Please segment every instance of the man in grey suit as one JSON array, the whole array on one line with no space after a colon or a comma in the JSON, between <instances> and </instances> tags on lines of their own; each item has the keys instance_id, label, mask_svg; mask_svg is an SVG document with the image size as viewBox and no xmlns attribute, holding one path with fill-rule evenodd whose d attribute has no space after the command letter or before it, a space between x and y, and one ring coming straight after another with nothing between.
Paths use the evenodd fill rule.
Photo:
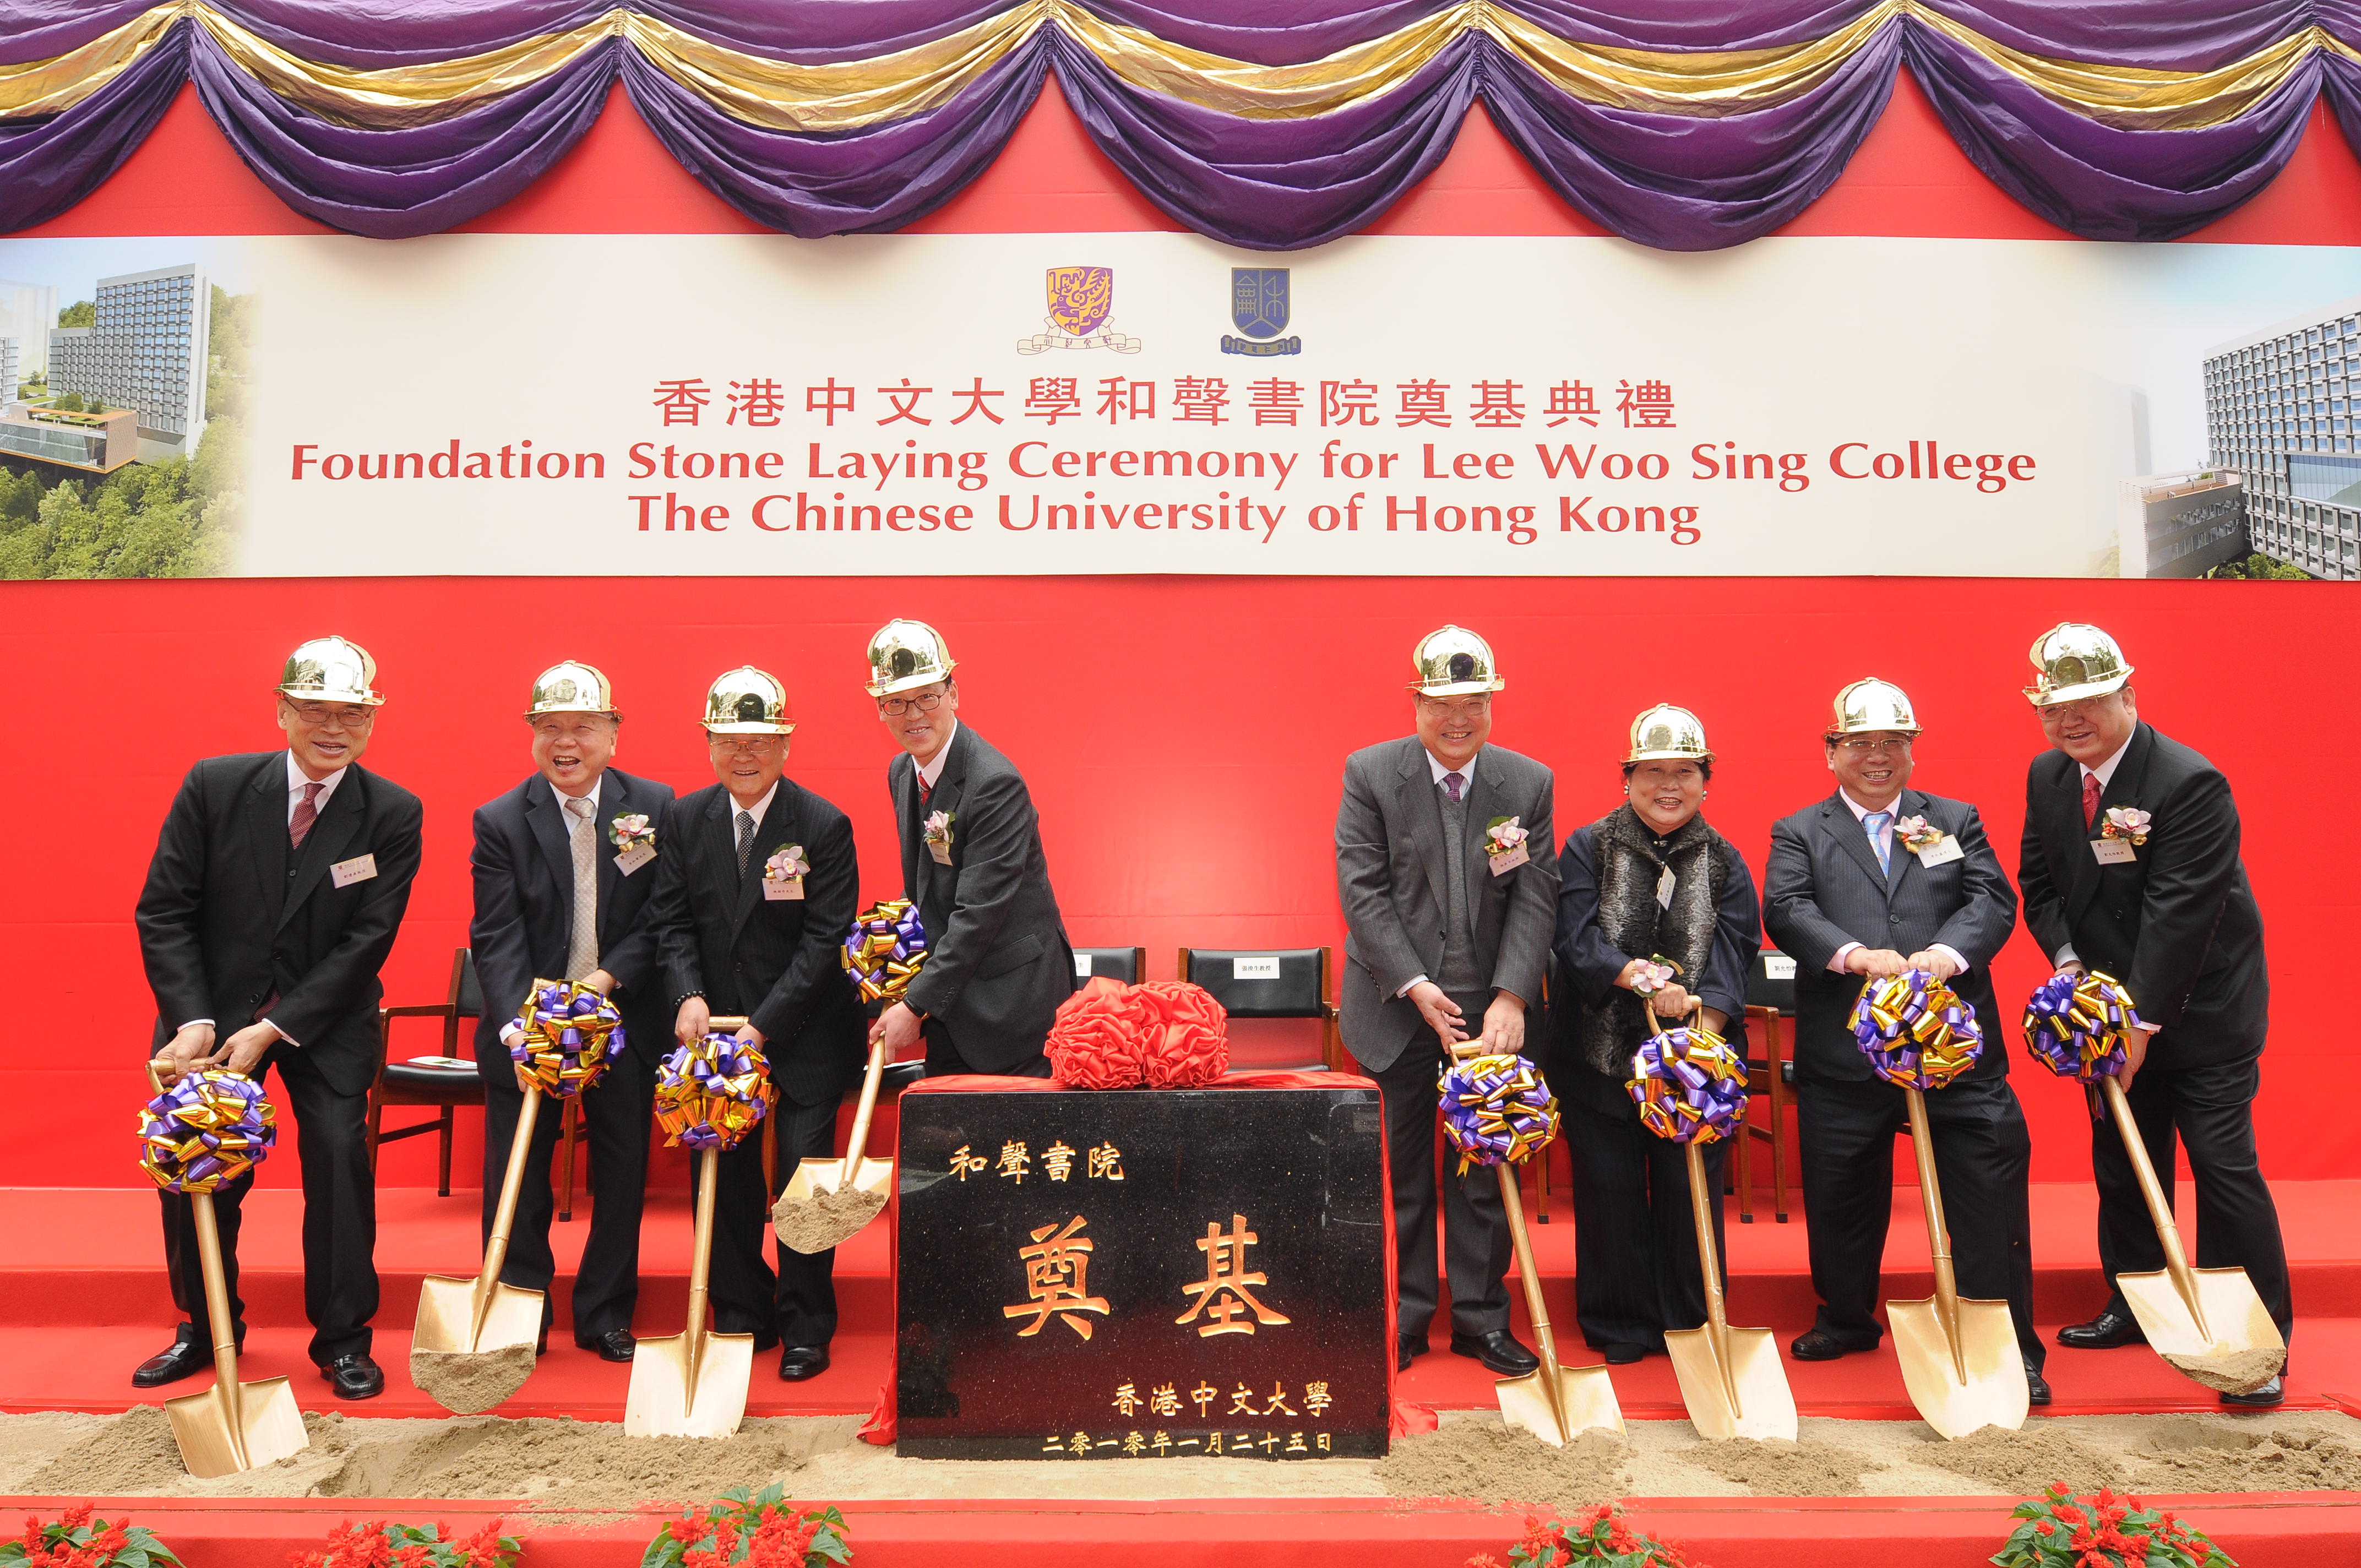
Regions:
<instances>
[{"instance_id":1,"label":"man in grey suit","mask_svg":"<svg viewBox=\"0 0 2361 1568\"><path fill-rule=\"evenodd\" d=\"M1344 1042L1380 1088L1386 1119L1399 1269L1398 1366L1424 1353L1438 1297L1433 1137L1439 1075L1452 1046L1478 1039L1487 1051L1515 1054L1524 1047L1528 1005L1538 1002L1554 932L1557 892L1551 772L1528 757L1489 745L1492 695L1503 687L1488 644L1475 633L1449 625L1422 640L1413 653L1416 734L1358 751L1347 759L1336 829L1339 891L1349 932L1340 1007ZM1509 1332L1509 1299L1503 1279L1511 1245L1492 1173L1472 1168L1466 1176L1444 1175L1444 1211L1453 1324L1451 1349L1510 1377L1532 1372L1538 1360Z\"/></svg>"},{"instance_id":2,"label":"man in grey suit","mask_svg":"<svg viewBox=\"0 0 2361 1568\"><path fill-rule=\"evenodd\" d=\"M875 633L867 651L879 717L904 752L889 762L888 782L899 828L905 894L917 907L929 943L927 962L901 999L887 1006L871 1030L885 1039L888 1060L923 1038L927 1077L968 1073L1048 1078L1051 1069L1042 1048L1059 1005L1073 993L1073 955L1048 875L1036 810L1023 777L1009 760L958 719L956 664L939 633L924 622L897 619Z\"/></svg>"},{"instance_id":3,"label":"man in grey suit","mask_svg":"<svg viewBox=\"0 0 2361 1568\"><path fill-rule=\"evenodd\" d=\"M1824 741L1837 793L1774 824L1765 888L1764 929L1795 962L1795 1086L1809 1257L1820 1305L1814 1326L1790 1346L1798 1360L1825 1360L1878 1346L1879 1271L1893 1203L1893 1140L1907 1123L1905 1092L1877 1079L1847 1025L1864 980L1922 969L1949 982L1982 1025L1984 1045L1976 1067L1925 1096L1961 1296L2009 1301L2034 1405L2051 1402L2032 1317L2029 1234L2029 1131L2007 1078L2006 1025L1994 995L1989 967L2015 927L2017 900L1972 805L1908 789L1917 724L1905 694L1873 678L1843 688Z\"/></svg>"}]
</instances>

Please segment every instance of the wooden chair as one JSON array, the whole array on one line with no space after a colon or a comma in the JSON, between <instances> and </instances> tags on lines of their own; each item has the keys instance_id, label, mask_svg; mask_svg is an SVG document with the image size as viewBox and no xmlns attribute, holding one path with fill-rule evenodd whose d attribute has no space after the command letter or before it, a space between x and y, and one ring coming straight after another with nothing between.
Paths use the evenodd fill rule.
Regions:
<instances>
[{"instance_id":1,"label":"wooden chair","mask_svg":"<svg viewBox=\"0 0 2361 1568\"><path fill-rule=\"evenodd\" d=\"M1792 1101L1792 1066L1787 1051L1795 1015L1795 960L1773 948L1761 950L1749 974L1745 1014L1749 1026L1750 1055L1746 1066L1750 1091L1749 1115L1737 1146L1736 1182L1741 1223L1752 1223L1752 1147L1757 1138L1769 1142L1776 1222L1787 1223L1785 1142L1786 1111ZM1752 1113L1758 1107L1767 1107L1767 1125Z\"/></svg>"},{"instance_id":2,"label":"wooden chair","mask_svg":"<svg viewBox=\"0 0 2361 1568\"><path fill-rule=\"evenodd\" d=\"M1126 984L1137 984L1145 978L1145 947L1115 948L1073 948L1075 963L1075 986L1078 991L1093 978L1103 977L1114 979Z\"/></svg>"},{"instance_id":3,"label":"wooden chair","mask_svg":"<svg viewBox=\"0 0 2361 1568\"><path fill-rule=\"evenodd\" d=\"M459 1060L463 1021L471 1024L484 1014L483 995L468 948L455 949L446 1000L443 1003L384 1007L379 1009L380 1047L378 1071L368 1094L367 1140L371 1170L374 1176L380 1144L432 1133L439 1135L438 1196L449 1197L456 1107L484 1104L484 1088L474 1065L457 1068L393 1060L390 1039L393 1021L399 1018L434 1018L442 1021L441 1056ZM382 1130L382 1110L388 1105L438 1107L437 1117L389 1132Z\"/></svg>"},{"instance_id":4,"label":"wooden chair","mask_svg":"<svg viewBox=\"0 0 2361 1568\"><path fill-rule=\"evenodd\" d=\"M1179 948L1178 973L1181 980L1202 986L1235 1017L1309 1019L1321 1024L1321 1051L1318 1062L1278 1065L1275 1069L1339 1069L1341 1059L1336 1005L1332 1000L1332 948L1324 947L1297 949L1228 949Z\"/></svg>"}]
</instances>

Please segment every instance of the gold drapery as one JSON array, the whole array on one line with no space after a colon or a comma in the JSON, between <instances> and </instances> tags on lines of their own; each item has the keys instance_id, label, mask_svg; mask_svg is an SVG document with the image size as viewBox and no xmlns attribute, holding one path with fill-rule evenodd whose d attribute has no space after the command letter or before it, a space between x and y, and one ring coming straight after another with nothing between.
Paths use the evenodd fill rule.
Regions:
<instances>
[{"instance_id":1,"label":"gold drapery","mask_svg":"<svg viewBox=\"0 0 2361 1568\"><path fill-rule=\"evenodd\" d=\"M340 126L390 129L433 123L544 78L614 38L727 115L765 129L804 134L852 131L919 114L942 104L1027 43L1041 27L1058 27L1129 86L1246 119L1314 117L1397 89L1466 33L1483 33L1557 90L1587 104L1660 114L1718 117L1773 106L1814 89L1891 26L1916 25L1940 34L2060 104L2102 123L2130 129L2198 128L2233 121L2285 83L2316 51L2361 60L2361 53L2314 25L2212 71L2177 71L2063 60L2006 47L1913 0L1883 0L1828 37L1782 48L1738 51L1642 50L1605 47L1560 38L1485 0L1464 0L1387 35L1301 64L1269 66L1226 59L1106 21L1071 0L1028 0L932 42L862 60L806 66L735 50L642 14L618 7L590 23L471 56L370 71L309 60L276 46L202 0L180 0L155 7L78 49L44 60L0 68L0 120L59 114L103 88L188 19L229 60L282 98Z\"/></svg>"}]
</instances>

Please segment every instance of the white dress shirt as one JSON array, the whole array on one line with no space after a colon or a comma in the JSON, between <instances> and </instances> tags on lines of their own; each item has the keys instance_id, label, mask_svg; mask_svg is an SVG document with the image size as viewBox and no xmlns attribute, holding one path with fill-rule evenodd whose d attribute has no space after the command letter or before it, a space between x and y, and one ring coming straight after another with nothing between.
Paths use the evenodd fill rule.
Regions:
<instances>
[{"instance_id":1,"label":"white dress shirt","mask_svg":"<svg viewBox=\"0 0 2361 1568\"><path fill-rule=\"evenodd\" d=\"M1880 847L1883 858L1890 860L1894 848L1894 826L1898 814L1899 795L1884 810L1887 819L1880 830ZM1857 940L1841 945L1827 966L1831 972L1848 973L1849 953L1866 945ZM1931 943L1928 950L1942 952L1955 964L1957 972L1964 973L1971 967L1960 953L1946 944ZM1869 809L1852 799L1840 786L1839 795L1865 830Z\"/></svg>"},{"instance_id":2,"label":"white dress shirt","mask_svg":"<svg viewBox=\"0 0 2361 1568\"><path fill-rule=\"evenodd\" d=\"M737 832L736 818L738 812L744 811L750 813L754 820L754 831L759 832L768 809L778 789L778 784L775 780L772 786L751 806L741 806L733 795L729 796L730 810L730 824L734 849Z\"/></svg>"},{"instance_id":3,"label":"white dress shirt","mask_svg":"<svg viewBox=\"0 0 2361 1568\"><path fill-rule=\"evenodd\" d=\"M959 725L954 718L951 724L950 732L930 761L917 767L917 777L928 792L935 786L947 764L950 747L958 733Z\"/></svg>"},{"instance_id":4,"label":"white dress shirt","mask_svg":"<svg viewBox=\"0 0 2361 1568\"><path fill-rule=\"evenodd\" d=\"M1461 777L1460 799L1465 802L1471 789L1476 763L1475 757L1454 770L1431 751L1427 751L1433 783L1437 788L1444 787L1444 779L1455 771ZM1411 990L1428 980L1428 976L1422 972L1415 976L1397 991L1397 997L1406 996Z\"/></svg>"}]
</instances>

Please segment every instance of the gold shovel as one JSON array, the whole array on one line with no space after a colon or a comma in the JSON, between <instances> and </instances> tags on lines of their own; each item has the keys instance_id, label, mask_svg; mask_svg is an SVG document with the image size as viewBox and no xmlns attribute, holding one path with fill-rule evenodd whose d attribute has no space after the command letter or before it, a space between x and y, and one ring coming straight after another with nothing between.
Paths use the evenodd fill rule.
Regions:
<instances>
[{"instance_id":1,"label":"gold shovel","mask_svg":"<svg viewBox=\"0 0 2361 1568\"><path fill-rule=\"evenodd\" d=\"M237 1354L212 1193L188 1193L195 1223L216 1368L216 1383L211 1390L165 1400L164 1409L187 1470L197 1479L213 1479L271 1464L308 1448L308 1435L286 1376L241 1384L238 1376ZM157 1096L164 1093L166 1080L179 1077L178 1064L166 1060L148 1063L149 1079Z\"/></svg>"},{"instance_id":2,"label":"gold shovel","mask_svg":"<svg viewBox=\"0 0 2361 1568\"><path fill-rule=\"evenodd\" d=\"M2022 1351L2006 1301L1965 1299L1958 1296L1923 1091L1905 1085L1933 1264L1935 1296L1926 1300L1887 1302L1888 1320L1907 1392L1923 1419L1946 1439L1959 1439L1984 1427L2022 1428L2029 1409L2029 1389Z\"/></svg>"},{"instance_id":3,"label":"gold shovel","mask_svg":"<svg viewBox=\"0 0 2361 1568\"><path fill-rule=\"evenodd\" d=\"M699 1152L698 1181L686 1321L682 1334L640 1339L633 1357L623 1425L627 1436L726 1437L737 1430L742 1421L752 1373L753 1335L709 1332L707 1326L708 1271L718 1184L719 1149L708 1148ZM744 1026L744 1018L715 1017L708 1025L712 1033L732 1033ZM767 1124L757 1127L757 1135L771 1135Z\"/></svg>"},{"instance_id":4,"label":"gold shovel","mask_svg":"<svg viewBox=\"0 0 2361 1568\"><path fill-rule=\"evenodd\" d=\"M2284 1340L2243 1268L2191 1268L2119 1080L2106 1076L2103 1089L2136 1171L2166 1256L2167 1268L2162 1272L2119 1273L2114 1280L2152 1347L2177 1370L2210 1388L2229 1393L2250 1393L2279 1374L2287 1358Z\"/></svg>"},{"instance_id":5,"label":"gold shovel","mask_svg":"<svg viewBox=\"0 0 2361 1568\"><path fill-rule=\"evenodd\" d=\"M1797 1438L1798 1425L1795 1407L1772 1332L1766 1328L1733 1328L1728 1324L1721 1272L1713 1228L1708 1184L1697 1143L1685 1144L1692 1207L1708 1310L1708 1323L1692 1330L1667 1330L1664 1337L1692 1424L1707 1440Z\"/></svg>"},{"instance_id":6,"label":"gold shovel","mask_svg":"<svg viewBox=\"0 0 2361 1568\"><path fill-rule=\"evenodd\" d=\"M895 1170L890 1160L866 1160L865 1146L882 1076L884 1045L882 1036L872 1043L863 1086L843 1159L803 1158L772 1212L774 1231L782 1244L801 1254L815 1255L844 1243L867 1225L884 1208Z\"/></svg>"},{"instance_id":7,"label":"gold shovel","mask_svg":"<svg viewBox=\"0 0 2361 1568\"><path fill-rule=\"evenodd\" d=\"M525 1084L496 1214L478 1277L425 1277L412 1332L411 1372L413 1384L455 1414L471 1415L492 1409L512 1397L532 1374L545 1307L544 1293L502 1283L499 1280L543 1095L538 1087Z\"/></svg>"},{"instance_id":8,"label":"gold shovel","mask_svg":"<svg viewBox=\"0 0 2361 1568\"><path fill-rule=\"evenodd\" d=\"M1496 1380L1496 1395L1508 1425L1524 1428L1551 1446L1563 1446L1583 1430L1597 1428L1622 1435L1625 1430L1617 1397L1605 1365L1565 1368L1559 1363L1521 1205L1517 1166L1504 1159L1495 1167L1542 1365L1534 1373Z\"/></svg>"}]
</instances>

